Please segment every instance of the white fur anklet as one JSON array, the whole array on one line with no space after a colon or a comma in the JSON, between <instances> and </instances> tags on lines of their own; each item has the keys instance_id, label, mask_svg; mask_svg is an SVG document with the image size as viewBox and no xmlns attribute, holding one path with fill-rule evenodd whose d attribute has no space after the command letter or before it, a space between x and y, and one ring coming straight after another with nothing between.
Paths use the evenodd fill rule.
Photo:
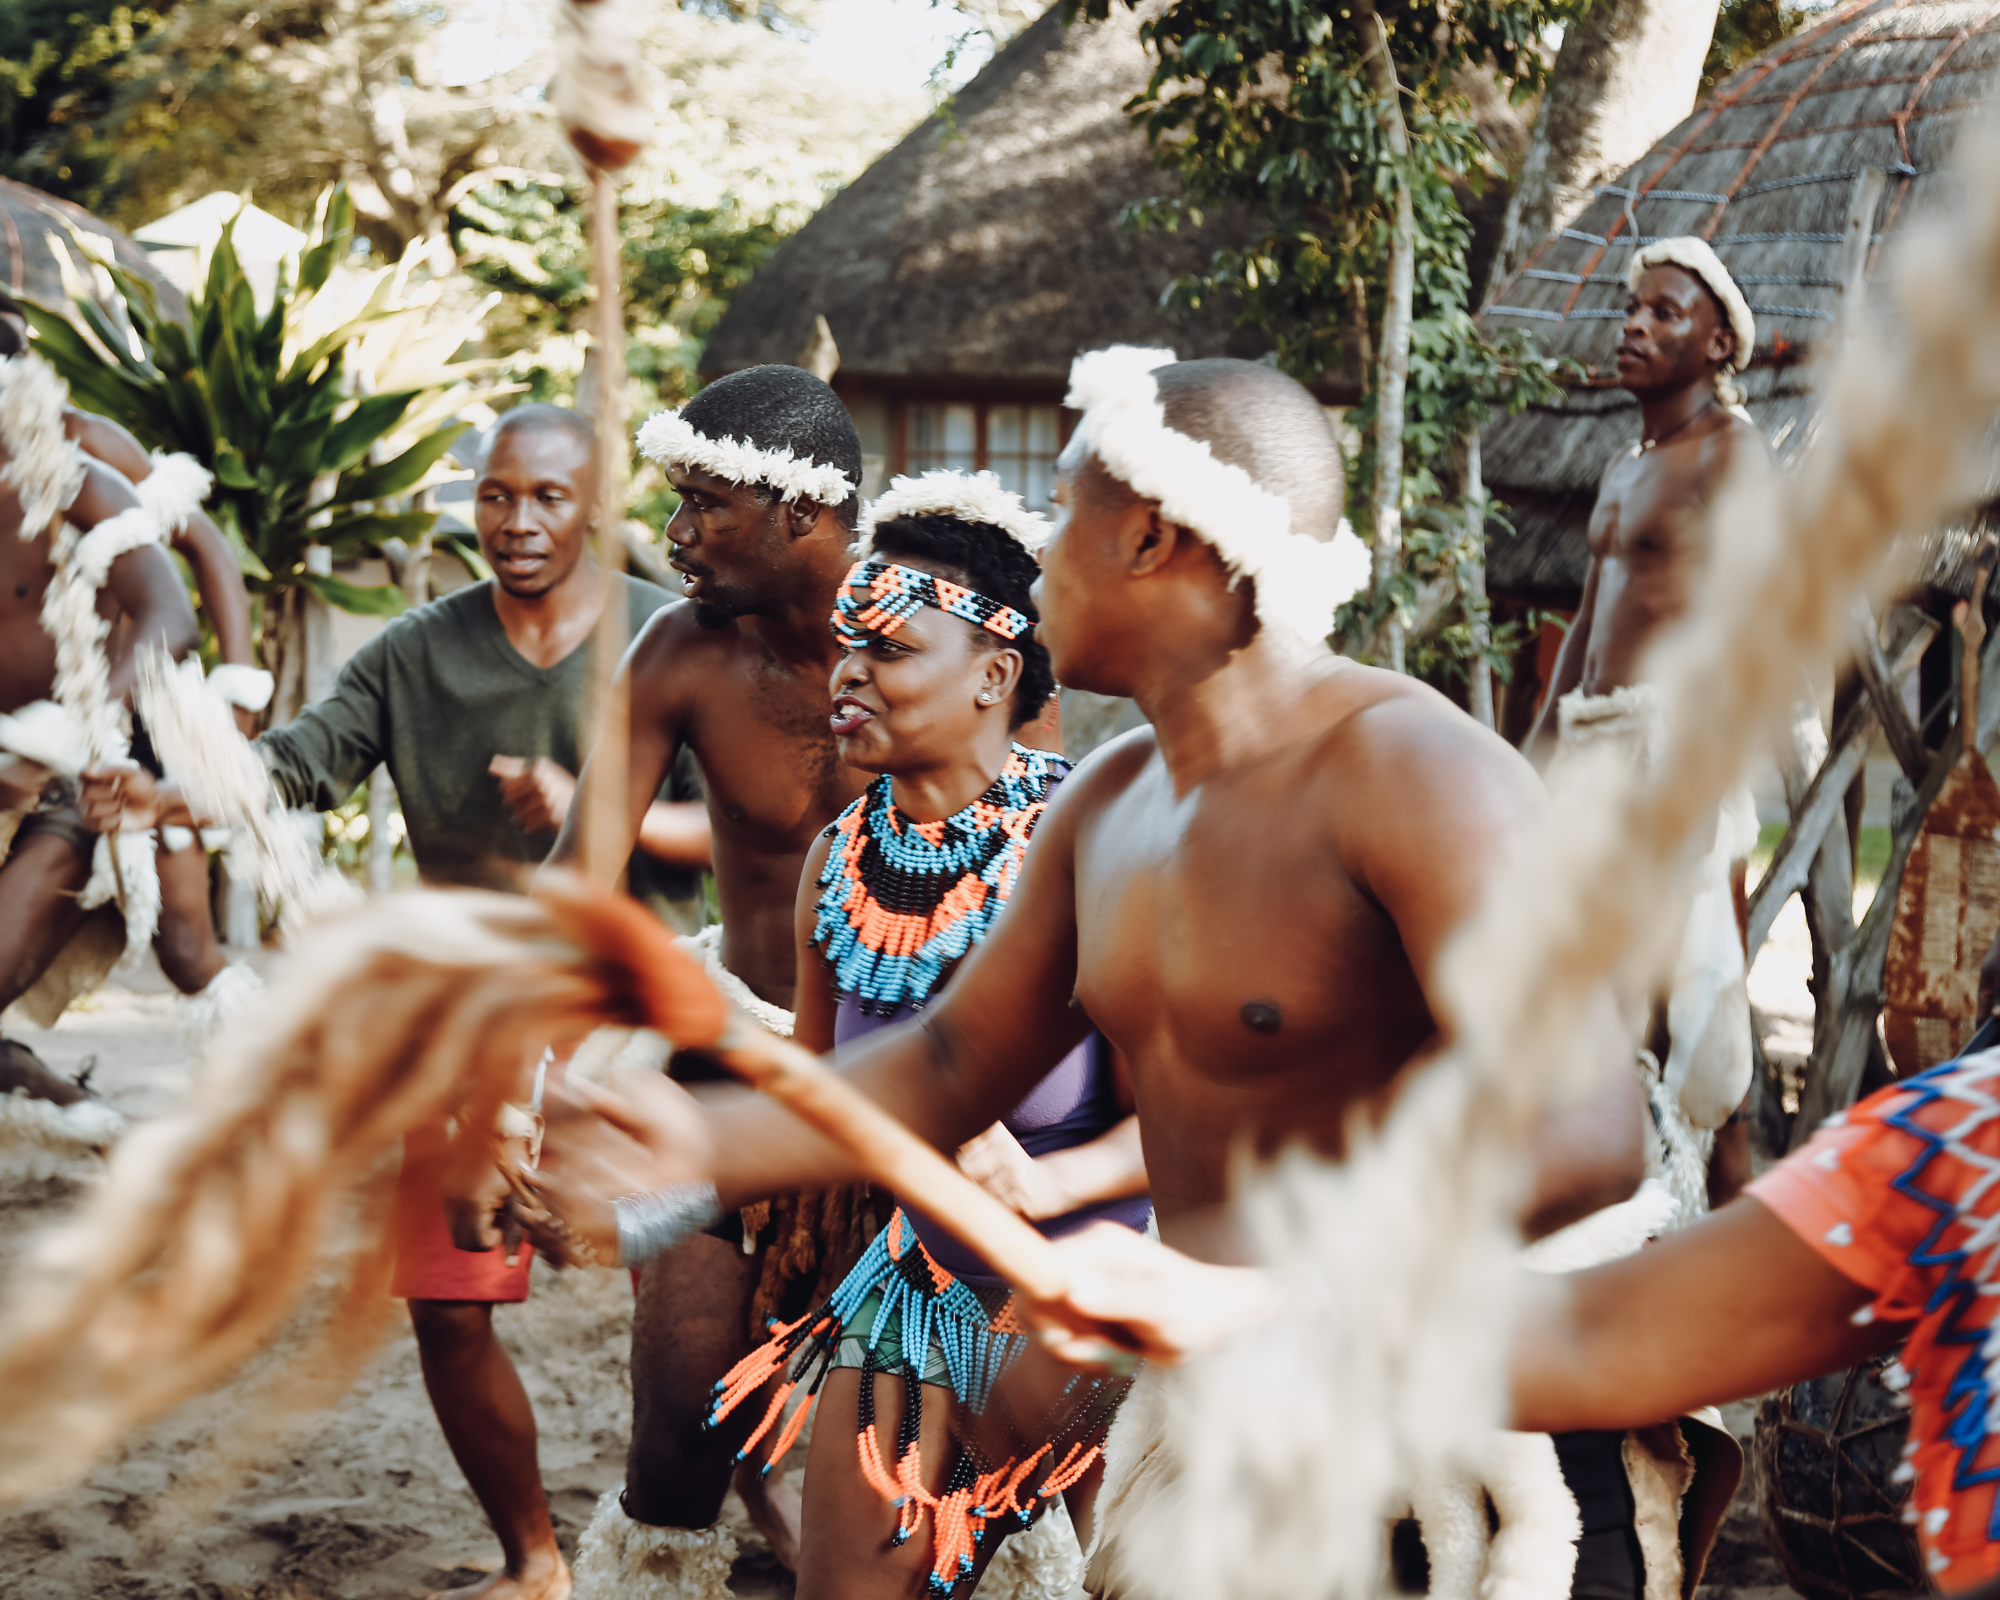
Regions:
<instances>
[{"instance_id":1,"label":"white fur anklet","mask_svg":"<svg viewBox=\"0 0 2000 1600\"><path fill-rule=\"evenodd\" d=\"M63 1156L75 1157L99 1153L112 1144L127 1128L123 1115L100 1100L85 1099L64 1107L19 1090L0 1098L0 1152L30 1147Z\"/></svg>"},{"instance_id":2,"label":"white fur anklet","mask_svg":"<svg viewBox=\"0 0 2000 1600\"><path fill-rule=\"evenodd\" d=\"M231 1021L262 994L265 987L256 972L245 963L239 961L225 965L201 991L181 997L177 1009L177 1025L188 1048L200 1055Z\"/></svg>"},{"instance_id":3,"label":"white fur anklet","mask_svg":"<svg viewBox=\"0 0 2000 1600\"><path fill-rule=\"evenodd\" d=\"M637 1523L626 1514L621 1503L622 1485L601 1496L592 1521L581 1536L572 1573L571 1600L730 1600L729 1576L738 1551L736 1535L721 1523L706 1529L658 1527Z\"/></svg>"}]
</instances>

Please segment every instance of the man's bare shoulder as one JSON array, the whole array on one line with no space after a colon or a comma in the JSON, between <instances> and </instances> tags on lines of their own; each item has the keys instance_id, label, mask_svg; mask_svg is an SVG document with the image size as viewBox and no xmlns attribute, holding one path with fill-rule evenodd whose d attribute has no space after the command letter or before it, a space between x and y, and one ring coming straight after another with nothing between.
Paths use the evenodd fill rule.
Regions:
<instances>
[{"instance_id":1,"label":"man's bare shoulder","mask_svg":"<svg viewBox=\"0 0 2000 1600\"><path fill-rule=\"evenodd\" d=\"M1734 409L1723 409L1721 422L1704 440L1704 455L1710 457L1713 465L1725 466L1737 460L1771 461L1772 455L1763 431L1746 415Z\"/></svg>"},{"instance_id":2,"label":"man's bare shoulder","mask_svg":"<svg viewBox=\"0 0 2000 1600\"><path fill-rule=\"evenodd\" d=\"M1518 751L1429 686L1403 675L1357 666L1351 671L1367 676L1345 686L1330 681L1321 694L1338 699L1318 747L1317 770L1347 796L1367 796L1386 806L1494 807L1533 815L1545 802L1545 790L1532 766Z\"/></svg>"},{"instance_id":3,"label":"man's bare shoulder","mask_svg":"<svg viewBox=\"0 0 2000 1600\"><path fill-rule=\"evenodd\" d=\"M1100 807L1127 788L1157 755L1157 741L1151 725L1142 725L1105 742L1078 761L1058 792L1058 800L1066 800L1069 811Z\"/></svg>"},{"instance_id":4,"label":"man's bare shoulder","mask_svg":"<svg viewBox=\"0 0 2000 1600\"><path fill-rule=\"evenodd\" d=\"M734 655L741 646L734 626L707 629L698 622L692 602L676 599L654 611L635 635L629 650L635 675L671 672L680 675L707 665L719 665Z\"/></svg>"}]
</instances>

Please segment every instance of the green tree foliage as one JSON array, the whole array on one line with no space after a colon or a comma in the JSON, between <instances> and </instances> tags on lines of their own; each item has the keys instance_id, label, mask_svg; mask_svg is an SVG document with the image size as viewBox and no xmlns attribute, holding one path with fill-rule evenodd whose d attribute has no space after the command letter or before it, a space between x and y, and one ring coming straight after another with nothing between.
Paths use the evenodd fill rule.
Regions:
<instances>
[{"instance_id":1,"label":"green tree foliage","mask_svg":"<svg viewBox=\"0 0 2000 1600\"><path fill-rule=\"evenodd\" d=\"M1830 0L1722 0L1712 40L1705 59L1699 92L1704 98L1713 88L1759 54L1802 29L1830 9Z\"/></svg>"},{"instance_id":2,"label":"green tree foliage","mask_svg":"<svg viewBox=\"0 0 2000 1600\"><path fill-rule=\"evenodd\" d=\"M1184 209L1231 202L1269 220L1264 235L1246 249L1220 252L1206 273L1175 285L1176 302L1192 307L1222 295L1272 336L1283 365L1306 376L1345 370L1359 379L1356 357L1371 346L1362 314L1380 319L1380 281L1396 184L1409 184L1417 218L1416 313L1423 318L1464 306L1470 291L1464 257L1471 233L1450 186L1455 179L1479 188L1500 169L1479 137L1467 99L1453 86L1462 72L1487 66L1516 98L1538 92L1549 70L1540 42L1544 26L1565 23L1589 0L1530 0L1526 3L1382 4L1414 154L1401 166L1388 151L1363 66L1361 14L1290 0L1181 0L1140 30L1157 61L1149 85L1126 109L1149 136L1158 164L1175 175L1184 200L1142 203L1129 212L1134 223L1172 227ZM1085 15L1104 16L1113 0L1079 0Z\"/></svg>"},{"instance_id":3,"label":"green tree foliage","mask_svg":"<svg viewBox=\"0 0 2000 1600\"><path fill-rule=\"evenodd\" d=\"M1125 108L1147 135L1158 163L1178 180L1179 197L1129 207L1132 225L1169 227L1222 203L1263 219L1262 234L1245 248L1218 251L1205 270L1171 286L1170 303L1192 309L1220 299L1270 336L1278 363L1307 381L1342 373L1368 396L1356 420L1373 419L1374 352L1381 348L1385 276L1397 189L1406 185L1415 211L1415 319L1405 417L1403 494L1411 571L1342 619L1350 631L1395 609L1408 626L1416 589L1449 573L1456 552L1415 537L1415 530L1464 524L1452 447L1492 406L1515 408L1552 393L1556 375L1524 334L1486 341L1467 314L1469 227L1452 185L1478 190L1501 170L1481 140L1461 84L1466 74L1484 70L1516 101L1540 91L1551 68L1543 31L1572 22L1591 0L1385 0L1378 6L1327 7L1299 0L1178 0L1141 27L1156 64L1147 88ZM1379 14L1402 95L1410 155L1399 161L1389 147L1363 62ZM1365 526L1373 450L1350 476L1350 503L1357 526ZM1432 619L1444 637L1468 637L1471 622L1461 607ZM1071 0L1072 12L1103 17L1114 0Z\"/></svg>"},{"instance_id":4,"label":"green tree foliage","mask_svg":"<svg viewBox=\"0 0 2000 1600\"><path fill-rule=\"evenodd\" d=\"M13 149L38 151L34 180L130 228L219 188L249 193L261 207L303 225L326 186L342 182L355 207L355 228L381 259L394 260L415 240L451 250L466 288L489 285L504 296L485 324L486 346L535 397L570 401L582 375L591 317L581 173L540 93L555 66L548 17L537 0L153 0L159 20L148 28L137 19L100 67L87 139L103 143L103 159L84 165L82 123L47 121L44 99L22 104ZM826 86L799 36L810 9L799 0L685 0L647 10L642 49L658 112L655 141L621 176L631 415L678 402L692 389L701 342L733 291L769 250L925 112L924 95ZM659 497L657 474L636 477L641 503Z\"/></svg>"},{"instance_id":5,"label":"green tree foliage","mask_svg":"<svg viewBox=\"0 0 2000 1600\"><path fill-rule=\"evenodd\" d=\"M698 387L697 362L704 340L732 296L786 231L773 216L751 217L728 195L713 206L687 206L658 191L620 204L628 412L637 417L684 400ZM466 197L453 212L452 242L468 275L507 296L489 331L494 342L517 353L503 363L508 376L526 385L530 398L565 402L573 398L593 305L584 194L577 188L527 181L492 185ZM668 509L660 476L635 458L633 513L651 523Z\"/></svg>"},{"instance_id":6,"label":"green tree foliage","mask_svg":"<svg viewBox=\"0 0 2000 1600\"><path fill-rule=\"evenodd\" d=\"M1575 362L1551 363L1524 330L1507 330L1482 338L1466 311L1417 320L1413 328L1405 417L1405 564L1384 589L1365 591L1340 609L1335 636L1351 650L1363 649L1393 609L1414 625L1408 664L1417 675L1442 684L1460 683L1481 663L1505 682L1511 681L1514 654L1543 624L1540 612L1496 626L1475 568L1484 570L1486 535L1513 532L1503 504L1482 496L1481 516L1472 516L1461 474L1463 440L1500 414L1553 398L1558 376L1581 378L1585 370ZM1362 440L1354 476L1368 482L1374 470L1375 397L1372 393L1352 415Z\"/></svg>"},{"instance_id":7,"label":"green tree foliage","mask_svg":"<svg viewBox=\"0 0 2000 1600\"><path fill-rule=\"evenodd\" d=\"M0 174L90 205L101 196L118 154L101 127L101 119L118 98L120 67L175 0L148 7L97 0L15 0L0 9Z\"/></svg>"}]
</instances>

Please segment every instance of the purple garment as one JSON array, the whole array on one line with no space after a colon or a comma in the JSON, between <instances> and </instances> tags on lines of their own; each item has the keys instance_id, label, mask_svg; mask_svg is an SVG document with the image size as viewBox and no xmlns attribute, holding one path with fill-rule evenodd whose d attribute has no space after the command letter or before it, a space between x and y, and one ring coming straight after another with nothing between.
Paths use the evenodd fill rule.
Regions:
<instances>
[{"instance_id":1,"label":"purple garment","mask_svg":"<svg viewBox=\"0 0 2000 1600\"><path fill-rule=\"evenodd\" d=\"M1032 1157L1089 1143L1122 1121L1126 1113L1118 1105L1108 1049L1101 1035L1093 1032L1071 1052L1001 1121ZM968 1283L986 1285L999 1282L980 1259L924 1214L906 1203L904 1211L922 1243L939 1266ZM1150 1198L1144 1195L1097 1202L1058 1217L1032 1223L1046 1238L1061 1238L1099 1220L1118 1222L1137 1231L1144 1229L1151 1211ZM836 1062L845 1059L850 1046L886 1026L907 1021L917 1014L902 1006L889 1016L863 1014L857 995L839 995L834 1026Z\"/></svg>"}]
</instances>

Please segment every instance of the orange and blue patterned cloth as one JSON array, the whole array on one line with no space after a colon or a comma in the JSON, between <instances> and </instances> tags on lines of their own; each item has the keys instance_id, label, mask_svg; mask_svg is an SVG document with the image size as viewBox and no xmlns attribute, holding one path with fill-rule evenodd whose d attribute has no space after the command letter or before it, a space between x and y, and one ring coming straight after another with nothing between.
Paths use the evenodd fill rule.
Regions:
<instances>
[{"instance_id":1,"label":"orange and blue patterned cloth","mask_svg":"<svg viewBox=\"0 0 2000 1600\"><path fill-rule=\"evenodd\" d=\"M1910 1427L1905 1467L1915 1478L1911 1504L1929 1572L1939 1587L1955 1592L2000 1574L2000 1215L2000 1048L1956 1058L1877 1093L1821 1127L1804 1147L1747 1188L1835 1269L1875 1295L1859 1318L1913 1324L1899 1363L1908 1377Z\"/></svg>"},{"instance_id":2,"label":"orange and blue patterned cloth","mask_svg":"<svg viewBox=\"0 0 2000 1600\"><path fill-rule=\"evenodd\" d=\"M928 1513L932 1523L931 1595L946 1600L973 1577L990 1529L1002 1534L1031 1527L1051 1502L1082 1479L1097 1462L1112 1419L1132 1381L1130 1376L1073 1377L1045 1416L1001 1458L982 1459L966 1438L939 1494L925 1488L920 1436L926 1383L949 1389L974 1414L985 1412L996 1385L1030 1344L1030 1331L1015 1317L1011 1292L965 1284L936 1263L900 1208L825 1305L790 1324L774 1325L770 1341L744 1358L716 1385L710 1427L776 1380L760 1422L737 1456L740 1462L775 1428L777 1437L762 1471L768 1474L802 1431L829 1372L842 1366L860 1368L856 1447L863 1476L897 1511L896 1546L912 1538ZM893 1448L885 1455L877 1423L874 1375L879 1372L903 1379L906 1402ZM806 1395L787 1418L785 1406L802 1387Z\"/></svg>"}]
</instances>

